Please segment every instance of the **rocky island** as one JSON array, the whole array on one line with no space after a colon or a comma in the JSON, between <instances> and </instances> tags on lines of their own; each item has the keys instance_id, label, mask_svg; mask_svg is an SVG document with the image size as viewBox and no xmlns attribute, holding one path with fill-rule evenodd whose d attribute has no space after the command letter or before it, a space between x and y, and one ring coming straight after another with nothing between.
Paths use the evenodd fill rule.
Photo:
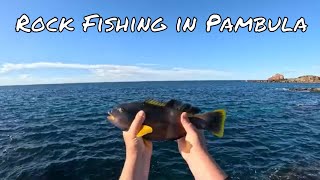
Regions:
<instances>
[{"instance_id":1,"label":"rocky island","mask_svg":"<svg viewBox=\"0 0 320 180\"><path fill-rule=\"evenodd\" d=\"M320 83L320 77L318 76L308 75L302 76L295 78L285 78L284 75L280 74L276 74L266 80L251 80L248 82L267 82L284 83Z\"/></svg>"},{"instance_id":2,"label":"rocky island","mask_svg":"<svg viewBox=\"0 0 320 180\"><path fill-rule=\"evenodd\" d=\"M250 80L247 82L254 82L273 83L320 83L320 77L318 76L309 75L297 77L298 78L285 78L284 75L280 74L276 74L266 80ZM290 91L301 92L320 92L320 88L289 88L288 90Z\"/></svg>"}]
</instances>

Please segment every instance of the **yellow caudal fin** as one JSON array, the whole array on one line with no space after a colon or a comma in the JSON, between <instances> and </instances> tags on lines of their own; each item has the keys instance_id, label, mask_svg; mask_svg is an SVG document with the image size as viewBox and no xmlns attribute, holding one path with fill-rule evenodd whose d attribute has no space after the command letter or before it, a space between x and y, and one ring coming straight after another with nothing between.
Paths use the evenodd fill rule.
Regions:
<instances>
[{"instance_id":1,"label":"yellow caudal fin","mask_svg":"<svg viewBox=\"0 0 320 180\"><path fill-rule=\"evenodd\" d=\"M216 122L217 120L216 125L217 125L215 129L214 127L213 134L216 136L220 138L223 137L224 133L224 129L226 117L226 111L223 109L218 109L220 110L216 110L212 112L216 114L216 119L217 117Z\"/></svg>"},{"instance_id":2,"label":"yellow caudal fin","mask_svg":"<svg viewBox=\"0 0 320 180\"><path fill-rule=\"evenodd\" d=\"M137 137L141 137L147 134L149 134L153 132L153 131L152 127L145 125L143 125L141 129L137 135Z\"/></svg>"},{"instance_id":3,"label":"yellow caudal fin","mask_svg":"<svg viewBox=\"0 0 320 180\"><path fill-rule=\"evenodd\" d=\"M195 115L199 118L203 120L204 121L194 121L194 123L203 123L206 125L199 125L201 128L201 126L205 128L202 128L212 132L214 135L220 138L223 137L224 133L224 129L226 117L226 111L223 109L219 109L210 112L198 115Z\"/></svg>"}]
</instances>

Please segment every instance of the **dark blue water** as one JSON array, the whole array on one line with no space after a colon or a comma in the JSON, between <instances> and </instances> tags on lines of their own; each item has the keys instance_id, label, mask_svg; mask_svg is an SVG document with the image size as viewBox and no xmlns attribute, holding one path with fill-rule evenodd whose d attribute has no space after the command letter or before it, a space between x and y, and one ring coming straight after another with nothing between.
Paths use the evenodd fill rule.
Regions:
<instances>
[{"instance_id":1,"label":"dark blue water","mask_svg":"<svg viewBox=\"0 0 320 180\"><path fill-rule=\"evenodd\" d=\"M118 179L124 162L125 153L121 132L105 120L107 110L118 103L152 97L165 100L174 98L189 102L207 111L218 108L226 108L228 116L225 129L225 136L221 139L213 137L210 133L206 133L208 147L210 152L225 171L234 179L320 179L320 93L294 92L287 91L282 88L295 87L316 87L316 85L290 84L271 84L257 83L209 81L205 82L157 82L54 85L0 87L0 178L9 179ZM150 175L150 179L193 179L190 171L178 152L176 142L155 142Z\"/></svg>"}]
</instances>

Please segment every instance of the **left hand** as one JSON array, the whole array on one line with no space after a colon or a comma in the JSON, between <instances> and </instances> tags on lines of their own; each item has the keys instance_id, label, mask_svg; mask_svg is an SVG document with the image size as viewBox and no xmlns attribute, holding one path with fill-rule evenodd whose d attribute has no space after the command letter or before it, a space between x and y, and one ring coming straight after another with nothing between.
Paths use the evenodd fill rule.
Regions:
<instances>
[{"instance_id":1,"label":"left hand","mask_svg":"<svg viewBox=\"0 0 320 180\"><path fill-rule=\"evenodd\" d=\"M152 150L152 142L144 139L141 137L137 137L137 135L141 129L145 118L145 114L143 111L139 111L141 112L138 112L130 127L128 131L124 131L123 133L123 137L125 142L126 147L126 151L127 155L134 156L143 156L146 158L151 158Z\"/></svg>"},{"instance_id":2,"label":"left hand","mask_svg":"<svg viewBox=\"0 0 320 180\"><path fill-rule=\"evenodd\" d=\"M123 136L126 148L126 158L125 163L120 179L140 179L138 180L148 179L149 172L150 168L150 164L152 152L152 142L147 140L143 139L143 137L137 137L137 135L141 129L143 123L145 119L145 112L141 111L137 113L137 114L130 127L128 131L123 132Z\"/></svg>"}]
</instances>

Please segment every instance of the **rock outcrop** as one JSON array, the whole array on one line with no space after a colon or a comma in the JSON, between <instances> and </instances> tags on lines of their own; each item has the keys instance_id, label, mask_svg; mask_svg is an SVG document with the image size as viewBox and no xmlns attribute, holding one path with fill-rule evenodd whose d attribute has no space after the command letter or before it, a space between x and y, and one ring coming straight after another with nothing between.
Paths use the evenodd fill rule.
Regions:
<instances>
[{"instance_id":1,"label":"rock outcrop","mask_svg":"<svg viewBox=\"0 0 320 180\"><path fill-rule=\"evenodd\" d=\"M281 81L285 79L283 75L281 74L276 74L272 76L273 77L268 78L268 81Z\"/></svg>"},{"instance_id":2,"label":"rock outcrop","mask_svg":"<svg viewBox=\"0 0 320 180\"><path fill-rule=\"evenodd\" d=\"M293 91L304 92L316 92L320 93L320 88L289 88L289 91Z\"/></svg>"},{"instance_id":3,"label":"rock outcrop","mask_svg":"<svg viewBox=\"0 0 320 180\"><path fill-rule=\"evenodd\" d=\"M306 76L301 76L297 78L293 78L285 80L285 82L300 83L320 83L320 77L318 76L314 76L308 75Z\"/></svg>"},{"instance_id":4,"label":"rock outcrop","mask_svg":"<svg viewBox=\"0 0 320 180\"><path fill-rule=\"evenodd\" d=\"M269 78L267 79L269 80L252 80L248 82L271 82L288 83L320 83L320 78L319 76L315 76L311 75L301 76L297 78L284 78L284 76L280 74L275 74L275 75Z\"/></svg>"}]
</instances>

